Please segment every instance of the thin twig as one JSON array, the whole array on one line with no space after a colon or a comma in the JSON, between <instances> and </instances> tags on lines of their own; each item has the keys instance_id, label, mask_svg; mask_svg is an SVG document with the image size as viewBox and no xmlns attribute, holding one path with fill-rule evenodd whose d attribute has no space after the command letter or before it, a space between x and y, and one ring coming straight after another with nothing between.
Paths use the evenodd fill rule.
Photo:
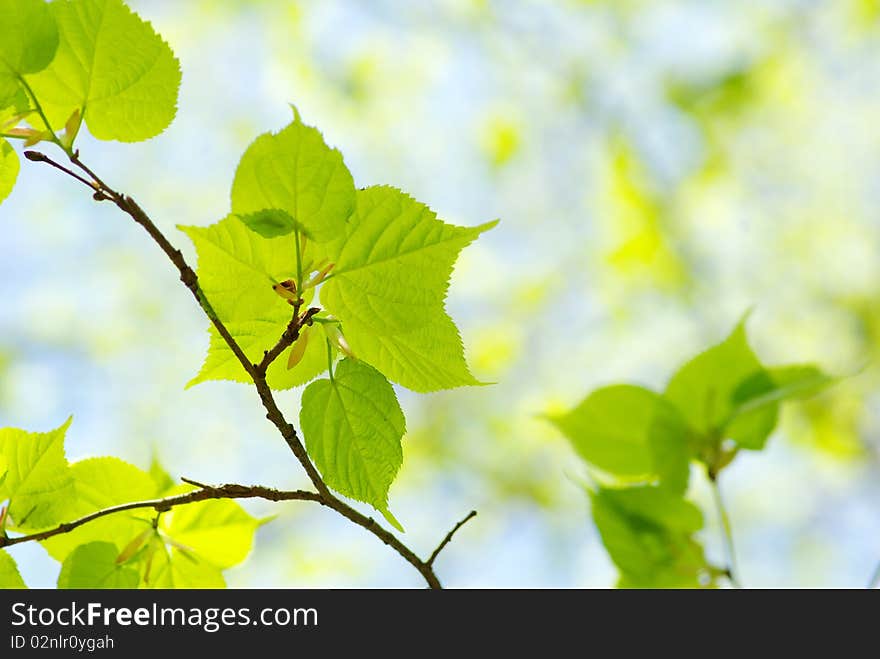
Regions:
<instances>
[{"instance_id":1,"label":"thin twig","mask_svg":"<svg viewBox=\"0 0 880 659\"><path fill-rule=\"evenodd\" d=\"M726 575L731 584L735 588L742 588L741 584L739 580L734 543L733 539L732 526L726 509L722 497L717 474L710 474L709 479L711 486L719 520L721 531L721 540L725 555L726 567Z\"/></svg>"},{"instance_id":2,"label":"thin twig","mask_svg":"<svg viewBox=\"0 0 880 659\"><path fill-rule=\"evenodd\" d=\"M321 496L315 492L299 490L293 491L283 491L261 486L247 486L235 484L227 484L218 486L205 486L195 491L173 496L123 504L102 509L70 522L63 523L51 529L28 535L11 538L0 535L0 548L32 541L42 541L57 535L68 533L81 526L105 516L130 510L145 508L151 508L159 512L166 512L174 507L196 502L214 499L232 499L259 498L275 502L295 500L322 502Z\"/></svg>"},{"instance_id":3,"label":"thin twig","mask_svg":"<svg viewBox=\"0 0 880 659\"><path fill-rule=\"evenodd\" d=\"M426 562L427 566L432 566L435 561L444 548L449 544L458 530L468 522L468 521L477 516L477 512L473 509L467 516L457 523L441 542Z\"/></svg>"},{"instance_id":4,"label":"thin twig","mask_svg":"<svg viewBox=\"0 0 880 659\"><path fill-rule=\"evenodd\" d=\"M30 150L26 150L23 155L29 160L35 162L43 162L61 171L87 186L91 189L94 194L98 189L94 184L75 172L55 161L41 152Z\"/></svg>"}]
</instances>

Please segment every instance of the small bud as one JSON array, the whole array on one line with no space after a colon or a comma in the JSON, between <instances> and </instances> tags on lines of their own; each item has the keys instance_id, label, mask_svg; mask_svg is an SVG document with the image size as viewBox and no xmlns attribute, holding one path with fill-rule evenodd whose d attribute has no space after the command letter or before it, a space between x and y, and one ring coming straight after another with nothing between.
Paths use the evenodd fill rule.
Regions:
<instances>
[{"instance_id":1,"label":"small bud","mask_svg":"<svg viewBox=\"0 0 880 659\"><path fill-rule=\"evenodd\" d=\"M71 147L77 135L81 125L81 114L79 109L77 107L65 123L65 133L61 140L66 147Z\"/></svg>"},{"instance_id":2,"label":"small bud","mask_svg":"<svg viewBox=\"0 0 880 659\"><path fill-rule=\"evenodd\" d=\"M335 348L348 357L353 359L357 359L347 341L341 331L338 325L325 323L323 326L330 342Z\"/></svg>"},{"instance_id":3,"label":"small bud","mask_svg":"<svg viewBox=\"0 0 880 659\"><path fill-rule=\"evenodd\" d=\"M292 279L289 279L272 286L273 290L280 296L292 304L296 303L299 299L296 284Z\"/></svg>"},{"instance_id":4,"label":"small bud","mask_svg":"<svg viewBox=\"0 0 880 659\"><path fill-rule=\"evenodd\" d=\"M48 159L43 153L35 151L30 150L24 152L24 156L29 160L35 162L44 162Z\"/></svg>"},{"instance_id":5,"label":"small bud","mask_svg":"<svg viewBox=\"0 0 880 659\"><path fill-rule=\"evenodd\" d=\"M116 564L121 564L129 560L141 547L144 543L153 533L153 529L147 529L132 540L120 553L116 559Z\"/></svg>"},{"instance_id":6,"label":"small bud","mask_svg":"<svg viewBox=\"0 0 880 659\"><path fill-rule=\"evenodd\" d=\"M310 331L310 327L305 327L300 333L290 352L287 365L288 370L292 369L301 362L305 354L308 343Z\"/></svg>"}]
</instances>

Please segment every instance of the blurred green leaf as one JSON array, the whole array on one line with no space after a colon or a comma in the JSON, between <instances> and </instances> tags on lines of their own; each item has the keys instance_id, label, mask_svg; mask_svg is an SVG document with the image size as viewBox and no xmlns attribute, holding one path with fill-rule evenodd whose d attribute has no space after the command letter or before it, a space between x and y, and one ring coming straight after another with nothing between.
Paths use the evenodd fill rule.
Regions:
<instances>
[{"instance_id":1,"label":"blurred green leaf","mask_svg":"<svg viewBox=\"0 0 880 659\"><path fill-rule=\"evenodd\" d=\"M114 544L107 542L92 542L77 547L67 556L62 565L57 584L60 589L90 588L111 589L130 589L138 587L139 576L137 571L117 562L118 550Z\"/></svg>"},{"instance_id":2,"label":"blurred green leaf","mask_svg":"<svg viewBox=\"0 0 880 659\"><path fill-rule=\"evenodd\" d=\"M567 437L581 456L588 462L601 470L618 476L647 478L662 473L675 483L676 489L683 489L681 474L682 464L685 470L684 485L687 479L686 469L689 457L686 443L687 429L675 408L661 396L645 388L629 385L615 385L596 390L569 413L549 418ZM657 461L662 462L662 469L658 469Z\"/></svg>"},{"instance_id":3,"label":"blurred green leaf","mask_svg":"<svg viewBox=\"0 0 880 659\"><path fill-rule=\"evenodd\" d=\"M392 386L382 374L366 364L347 358L340 362L332 380L322 379L310 384L303 394L300 421L309 454L329 486L347 496L370 504L385 515L389 522L399 528L399 524L388 511L388 491L402 463L401 440L405 432L405 420Z\"/></svg>"},{"instance_id":4,"label":"blurred green leaf","mask_svg":"<svg viewBox=\"0 0 880 659\"><path fill-rule=\"evenodd\" d=\"M744 447L758 447L763 445L776 423L777 407L762 408L734 415L738 405L736 397L739 388L747 381L761 387L764 379L769 380L762 365L748 344L744 318L726 340L702 353L683 366L671 379L663 395L677 406L690 427L702 442L712 444L729 437Z\"/></svg>"},{"instance_id":5,"label":"blurred green leaf","mask_svg":"<svg viewBox=\"0 0 880 659\"><path fill-rule=\"evenodd\" d=\"M26 585L21 576L14 559L4 550L0 550L0 589L25 589Z\"/></svg>"},{"instance_id":6,"label":"blurred green leaf","mask_svg":"<svg viewBox=\"0 0 880 659\"><path fill-rule=\"evenodd\" d=\"M67 0L52 3L50 7L57 23L61 38L57 54L48 68L30 78L30 83L54 127L60 128L78 108L91 133L98 139L136 142L156 136L168 126L175 116L181 76L179 63L169 47L147 22L134 13L120 0Z\"/></svg>"},{"instance_id":7,"label":"blurred green leaf","mask_svg":"<svg viewBox=\"0 0 880 659\"><path fill-rule=\"evenodd\" d=\"M705 559L701 545L692 536L702 528L703 522L699 509L691 503L664 489L647 486L625 489L600 489L591 493L593 517L606 549L621 573L620 587L649 588L693 587L706 585L711 571Z\"/></svg>"}]
</instances>

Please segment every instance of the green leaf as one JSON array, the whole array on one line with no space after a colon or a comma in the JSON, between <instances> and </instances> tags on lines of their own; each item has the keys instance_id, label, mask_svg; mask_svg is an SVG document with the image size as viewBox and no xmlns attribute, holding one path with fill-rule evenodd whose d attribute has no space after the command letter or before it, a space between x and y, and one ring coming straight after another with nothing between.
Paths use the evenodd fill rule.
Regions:
<instances>
[{"instance_id":1,"label":"green leaf","mask_svg":"<svg viewBox=\"0 0 880 659\"><path fill-rule=\"evenodd\" d=\"M389 335L378 333L352 319L343 325L344 334L355 356L375 367L393 381L415 392L429 392L457 387L483 384L472 375L465 359L462 341L456 326L445 312L440 312L434 321L411 331Z\"/></svg>"},{"instance_id":2,"label":"green leaf","mask_svg":"<svg viewBox=\"0 0 880 659\"><path fill-rule=\"evenodd\" d=\"M16 564L13 558L4 550L0 550L0 590L5 589L25 589L26 585L19 572Z\"/></svg>"},{"instance_id":3,"label":"green leaf","mask_svg":"<svg viewBox=\"0 0 880 659\"><path fill-rule=\"evenodd\" d=\"M20 170L20 162L16 153L10 144L4 139L0 138L0 203L8 197L14 186Z\"/></svg>"},{"instance_id":4,"label":"green leaf","mask_svg":"<svg viewBox=\"0 0 880 659\"><path fill-rule=\"evenodd\" d=\"M221 570L191 552L173 547L169 548L156 538L141 560L141 585L150 588L208 588L212 589L225 588L226 584Z\"/></svg>"},{"instance_id":5,"label":"green leaf","mask_svg":"<svg viewBox=\"0 0 880 659\"><path fill-rule=\"evenodd\" d=\"M357 213L353 216L346 237L327 248L335 265L332 277L321 290L321 303L344 323L350 321L384 334L410 331L431 323L442 313L453 265L460 251L498 223L492 222L473 228L460 227L440 221L431 209L399 190L388 186L374 186L357 192Z\"/></svg>"},{"instance_id":6,"label":"green leaf","mask_svg":"<svg viewBox=\"0 0 880 659\"><path fill-rule=\"evenodd\" d=\"M209 500L176 507L171 511L162 515L160 527L168 537L188 552L197 556L215 567L224 569L236 565L244 560L251 550L254 534L261 522L246 512L237 502L230 500ZM181 486L177 492L189 491L194 488Z\"/></svg>"},{"instance_id":7,"label":"green leaf","mask_svg":"<svg viewBox=\"0 0 880 659\"><path fill-rule=\"evenodd\" d=\"M318 242L333 240L343 234L347 220L355 206L355 189L353 180L339 151L328 146L318 130L304 124L297 118L279 133L264 133L250 145L242 157L234 179L231 195L233 213L243 215L271 209L283 210L306 231L309 237Z\"/></svg>"},{"instance_id":8,"label":"green leaf","mask_svg":"<svg viewBox=\"0 0 880 659\"><path fill-rule=\"evenodd\" d=\"M649 486L622 489L601 489L591 493L593 517L607 551L621 574L620 586L625 587L650 588L691 587L702 586L711 573L701 546L691 536L703 526L702 515L697 507L665 489Z\"/></svg>"},{"instance_id":9,"label":"green leaf","mask_svg":"<svg viewBox=\"0 0 880 659\"><path fill-rule=\"evenodd\" d=\"M74 482L71 505L68 512L69 519L75 519L105 508L121 504L152 499L158 496L158 487L149 474L130 464L114 457L100 457L83 460L73 464L70 469ZM102 517L65 534L60 534L41 542L51 557L62 561L78 546L96 541L111 542L116 548L117 553L121 552L131 540L148 528L155 513L151 508L126 511Z\"/></svg>"},{"instance_id":10,"label":"green leaf","mask_svg":"<svg viewBox=\"0 0 880 659\"><path fill-rule=\"evenodd\" d=\"M119 552L114 544L106 542L93 542L79 546L73 550L63 562L57 584L59 589L86 588L115 589L130 589L138 587L139 575L137 571L123 564L117 564L116 560Z\"/></svg>"},{"instance_id":11,"label":"green leaf","mask_svg":"<svg viewBox=\"0 0 880 659\"><path fill-rule=\"evenodd\" d=\"M230 216L208 227L180 227L194 243L199 257L198 275L201 287L217 314L251 361L257 363L262 359L264 352L276 344L292 318L293 308L272 289L273 284L296 276L296 237L292 234L277 238L267 239L250 230L236 216ZM268 384L274 389L288 389L308 382L327 368L326 351L322 341L310 341L303 359L294 369L286 368L290 348L271 365L267 374ZM252 380L212 325L209 331L210 343L207 357L200 372L187 386L210 380L228 380L247 383Z\"/></svg>"},{"instance_id":12,"label":"green leaf","mask_svg":"<svg viewBox=\"0 0 880 659\"><path fill-rule=\"evenodd\" d=\"M347 358L341 361L332 380L321 379L310 384L303 393L300 420L308 452L329 486L344 495L370 504L385 515L389 522L399 528L399 524L388 513L388 491L402 463L401 441L405 431L405 419L392 387L383 375L364 363Z\"/></svg>"},{"instance_id":13,"label":"green leaf","mask_svg":"<svg viewBox=\"0 0 880 659\"><path fill-rule=\"evenodd\" d=\"M425 392L454 387L480 384L469 371L458 331L443 307L453 265L460 251L495 223L469 228L444 224L429 208L391 187L377 186L358 191L357 212L353 215L345 237L327 246L328 256L336 265L320 292L321 304L342 321L344 334L356 356L374 366L394 381L415 391Z\"/></svg>"},{"instance_id":14,"label":"green leaf","mask_svg":"<svg viewBox=\"0 0 880 659\"><path fill-rule=\"evenodd\" d=\"M782 367L773 367L743 383L735 393L734 398L737 404L734 414L743 414L789 400L810 398L837 382L838 378L827 375L814 365L791 365Z\"/></svg>"},{"instance_id":15,"label":"green leaf","mask_svg":"<svg viewBox=\"0 0 880 659\"><path fill-rule=\"evenodd\" d=\"M461 250L498 222L492 222L473 228L459 227L441 222L432 210L399 190L386 186L374 186L357 192L357 211L349 225L345 238L332 244L327 250L335 264L331 277L321 290L321 303L345 324L351 320L378 333L389 334L407 332L435 322L441 316L453 266Z\"/></svg>"},{"instance_id":16,"label":"green leaf","mask_svg":"<svg viewBox=\"0 0 880 659\"><path fill-rule=\"evenodd\" d=\"M18 527L31 529L45 527L61 522L70 509L74 492L74 481L64 451L64 440L66 432L72 421L72 416L61 427L46 433L30 433L23 430L8 428L0 429L0 453L5 459L7 466L6 477L0 489L0 498L9 498L9 515Z\"/></svg>"},{"instance_id":17,"label":"green leaf","mask_svg":"<svg viewBox=\"0 0 880 659\"><path fill-rule=\"evenodd\" d=\"M0 0L0 82L0 109L6 107L20 90L20 77L25 74L37 73L47 67L55 55L59 40L58 31L48 5L42 0Z\"/></svg>"},{"instance_id":18,"label":"green leaf","mask_svg":"<svg viewBox=\"0 0 880 659\"><path fill-rule=\"evenodd\" d=\"M587 462L608 473L629 478L646 478L659 474L654 453L662 453L665 473L675 475L678 488L682 477L675 469L680 470L682 463L687 470L688 457L685 439L688 430L675 408L659 395L645 388L629 385L615 385L596 390L568 413L549 418L570 441L577 451ZM674 467L669 467L676 457L671 454L672 447L678 447L679 455ZM660 438L652 437L658 434L666 435Z\"/></svg>"},{"instance_id":19,"label":"green leaf","mask_svg":"<svg viewBox=\"0 0 880 659\"><path fill-rule=\"evenodd\" d=\"M282 210L274 209L267 209L252 213L239 215L239 219L253 231L266 238L273 238L283 236L292 232L296 229L304 230L289 214Z\"/></svg>"},{"instance_id":20,"label":"green leaf","mask_svg":"<svg viewBox=\"0 0 880 659\"><path fill-rule=\"evenodd\" d=\"M120 0L60 0L50 5L62 38L55 58L47 69L29 79L54 128L61 128L76 109L81 110L83 119L91 132L97 139L133 142L148 139L161 133L175 117L181 75L179 63L169 47L147 22L134 13Z\"/></svg>"},{"instance_id":21,"label":"green leaf","mask_svg":"<svg viewBox=\"0 0 880 659\"><path fill-rule=\"evenodd\" d=\"M738 403L736 397L738 389L747 381L756 382L764 377L764 368L748 344L744 318L726 340L702 353L683 366L673 377L666 388L665 397L676 405L692 430L703 442L716 443L728 437L743 446L761 446L777 424L777 407L759 409L734 417Z\"/></svg>"}]
</instances>

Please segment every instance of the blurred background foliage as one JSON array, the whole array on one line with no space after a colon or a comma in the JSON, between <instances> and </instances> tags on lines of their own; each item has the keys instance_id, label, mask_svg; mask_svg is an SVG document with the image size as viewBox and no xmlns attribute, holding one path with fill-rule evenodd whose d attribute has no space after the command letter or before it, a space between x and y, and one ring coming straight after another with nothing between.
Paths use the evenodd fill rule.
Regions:
<instances>
[{"instance_id":1,"label":"blurred background foliage","mask_svg":"<svg viewBox=\"0 0 880 659\"><path fill-rule=\"evenodd\" d=\"M358 184L394 183L428 203L447 221L470 225L500 217L503 224L463 253L448 300L477 375L497 385L421 396L399 391L408 419L404 466L390 499L410 544L426 555L453 523L473 507L480 512L438 563L439 575L451 586L609 586L616 578L589 518L580 460L540 413L570 408L596 385L628 381L659 388L680 361L723 337L745 310L754 306L749 333L766 362L815 361L834 374L867 369L819 398L791 407L765 453L742 456L724 477L744 583L754 586L862 586L880 555L880 369L880 186L880 2L873 0L738 2L734 0L455 0L407 1L132 0L130 4L162 32L182 61L184 76L178 119L164 135L140 146L81 140L83 157L113 185L134 195L190 255L194 253L174 224L208 224L226 215L234 165L255 135L288 122L291 102L343 152ZM172 473L206 481L301 487L305 478L261 412L253 390L227 382L182 389L200 365L207 342L204 320L160 252L123 216L41 167L24 166L19 185L0 213L0 424L47 431L75 413L67 444L71 459L112 452L145 468L156 451ZM251 559L227 575L231 586L420 586L418 575L386 548L343 519L308 506L252 503L254 513L280 515L259 531ZM12 550L29 585L53 586L58 568L39 547L23 545ZM707 510L706 553L720 563L717 530L703 476L693 479L691 496ZM280 397L294 419L299 391Z\"/></svg>"}]
</instances>

